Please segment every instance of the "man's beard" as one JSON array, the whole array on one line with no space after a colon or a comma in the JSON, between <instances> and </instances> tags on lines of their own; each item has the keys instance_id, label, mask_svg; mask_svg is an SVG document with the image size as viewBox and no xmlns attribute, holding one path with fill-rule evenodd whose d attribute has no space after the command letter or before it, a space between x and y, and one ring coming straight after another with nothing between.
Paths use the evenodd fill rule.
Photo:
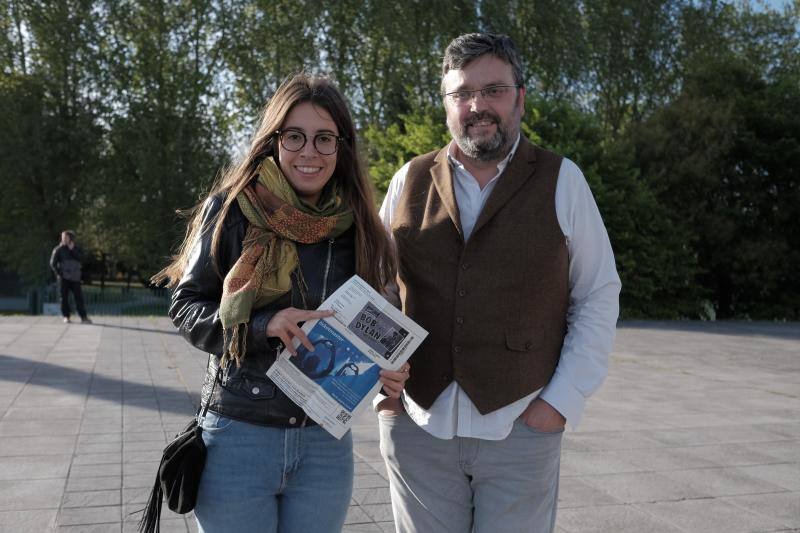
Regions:
<instances>
[{"instance_id":1,"label":"man's beard","mask_svg":"<svg viewBox=\"0 0 800 533\"><path fill-rule=\"evenodd\" d=\"M511 144L509 131L504 126L499 116L492 112L487 110L471 115L462 125L448 119L447 123L451 134L462 152L467 156L478 161L487 162L500 160L507 154ZM468 136L468 127L481 120L492 120L496 125L496 133L490 137L477 139Z\"/></svg>"}]
</instances>

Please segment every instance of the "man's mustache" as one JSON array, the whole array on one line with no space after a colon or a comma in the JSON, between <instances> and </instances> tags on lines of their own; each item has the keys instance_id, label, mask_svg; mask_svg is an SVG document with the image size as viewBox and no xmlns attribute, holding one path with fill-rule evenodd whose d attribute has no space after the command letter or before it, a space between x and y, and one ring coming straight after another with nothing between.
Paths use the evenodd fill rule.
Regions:
<instances>
[{"instance_id":1,"label":"man's mustache","mask_svg":"<svg viewBox=\"0 0 800 533\"><path fill-rule=\"evenodd\" d=\"M479 113L475 113L469 117L464 121L464 127L469 127L480 121L486 120L490 120L497 124L501 123L500 122L500 118L495 114L489 111L484 111Z\"/></svg>"}]
</instances>

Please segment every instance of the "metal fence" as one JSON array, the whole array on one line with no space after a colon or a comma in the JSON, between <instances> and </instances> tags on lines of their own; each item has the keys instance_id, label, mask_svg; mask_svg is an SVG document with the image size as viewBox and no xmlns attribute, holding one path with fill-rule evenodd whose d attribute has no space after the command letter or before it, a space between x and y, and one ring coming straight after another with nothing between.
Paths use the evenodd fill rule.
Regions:
<instances>
[{"instance_id":1,"label":"metal fence","mask_svg":"<svg viewBox=\"0 0 800 533\"><path fill-rule=\"evenodd\" d=\"M163 288L149 288L138 286L129 287L116 285L107 285L102 288L98 285L89 285L83 284L82 289L83 298L89 315L115 315L138 316L155 315L166 316L170 299L170 292ZM27 311L32 314L60 315L60 307L58 286L53 284L30 291L27 298ZM70 308L75 311L75 301L70 295Z\"/></svg>"}]
</instances>

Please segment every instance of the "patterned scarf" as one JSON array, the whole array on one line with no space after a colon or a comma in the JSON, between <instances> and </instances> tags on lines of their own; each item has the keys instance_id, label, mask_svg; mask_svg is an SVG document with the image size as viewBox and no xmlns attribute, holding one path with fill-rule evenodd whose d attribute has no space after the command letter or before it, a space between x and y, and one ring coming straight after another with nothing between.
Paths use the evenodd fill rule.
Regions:
<instances>
[{"instance_id":1,"label":"patterned scarf","mask_svg":"<svg viewBox=\"0 0 800 533\"><path fill-rule=\"evenodd\" d=\"M259 166L257 184L245 187L236 199L249 224L243 242L243 249L240 257L225 277L219 313L223 328L224 338L222 366L231 358L239 366L246 353L247 324L253 309L265 306L292 289L292 274L299 265L296 243L310 244L337 237L346 231L353 223L353 212L343 203L338 186L326 187L318 205L312 206L301 201L272 158L268 157Z\"/></svg>"}]
</instances>

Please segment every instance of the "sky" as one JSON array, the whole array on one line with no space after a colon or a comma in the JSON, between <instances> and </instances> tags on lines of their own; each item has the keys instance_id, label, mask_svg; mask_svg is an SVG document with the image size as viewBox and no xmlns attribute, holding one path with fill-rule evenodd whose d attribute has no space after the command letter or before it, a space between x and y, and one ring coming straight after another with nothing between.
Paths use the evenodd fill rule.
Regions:
<instances>
[{"instance_id":1,"label":"sky","mask_svg":"<svg viewBox=\"0 0 800 533\"><path fill-rule=\"evenodd\" d=\"M757 7L759 3L763 3L766 6L772 9L778 10L782 10L784 6L791 3L791 0L763 0L760 2L754 2L753 5Z\"/></svg>"}]
</instances>

